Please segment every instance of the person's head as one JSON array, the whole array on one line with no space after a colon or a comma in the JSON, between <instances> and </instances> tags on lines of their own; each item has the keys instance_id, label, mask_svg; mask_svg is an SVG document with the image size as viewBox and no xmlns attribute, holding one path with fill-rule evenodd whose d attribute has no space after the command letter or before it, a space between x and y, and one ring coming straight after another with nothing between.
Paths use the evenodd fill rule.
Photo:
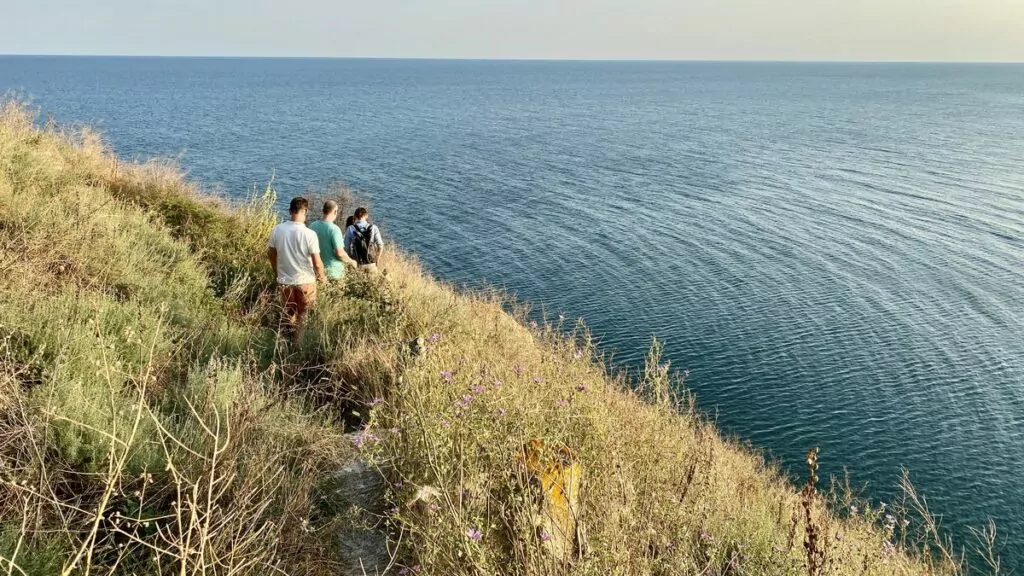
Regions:
<instances>
[{"instance_id":1,"label":"person's head","mask_svg":"<svg viewBox=\"0 0 1024 576\"><path fill-rule=\"evenodd\" d=\"M345 227L346 229L351 226L356 222L356 219L354 215L349 215L346 220L345 223Z\"/></svg>"},{"instance_id":2,"label":"person's head","mask_svg":"<svg viewBox=\"0 0 1024 576\"><path fill-rule=\"evenodd\" d=\"M360 207L355 210L354 217L356 221L362 220L368 217L368 210L364 207Z\"/></svg>"},{"instance_id":3,"label":"person's head","mask_svg":"<svg viewBox=\"0 0 1024 576\"><path fill-rule=\"evenodd\" d=\"M338 203L333 200L328 200L324 202L323 209L323 220L329 222L333 222L337 216L338 210Z\"/></svg>"},{"instance_id":4,"label":"person's head","mask_svg":"<svg viewBox=\"0 0 1024 576\"><path fill-rule=\"evenodd\" d=\"M293 221L303 222L305 220L308 209L308 201L302 197L296 197L291 200L289 207L289 212Z\"/></svg>"}]
</instances>

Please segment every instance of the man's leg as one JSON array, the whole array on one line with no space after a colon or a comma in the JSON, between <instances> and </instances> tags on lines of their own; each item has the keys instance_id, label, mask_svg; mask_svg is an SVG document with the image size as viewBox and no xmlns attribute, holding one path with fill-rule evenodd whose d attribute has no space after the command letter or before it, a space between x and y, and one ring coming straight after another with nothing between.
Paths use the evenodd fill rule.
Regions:
<instances>
[{"instance_id":1,"label":"man's leg","mask_svg":"<svg viewBox=\"0 0 1024 576\"><path fill-rule=\"evenodd\" d=\"M297 306L294 325L295 329L294 336L294 341L298 340L304 319L308 309L312 307L316 300L317 296L317 286L315 283L303 285L293 287L295 292Z\"/></svg>"},{"instance_id":2,"label":"man's leg","mask_svg":"<svg viewBox=\"0 0 1024 576\"><path fill-rule=\"evenodd\" d=\"M282 302L282 328L288 339L294 341L297 337L298 317L298 313L300 306L301 293L296 286L280 285L280 291Z\"/></svg>"}]
</instances>

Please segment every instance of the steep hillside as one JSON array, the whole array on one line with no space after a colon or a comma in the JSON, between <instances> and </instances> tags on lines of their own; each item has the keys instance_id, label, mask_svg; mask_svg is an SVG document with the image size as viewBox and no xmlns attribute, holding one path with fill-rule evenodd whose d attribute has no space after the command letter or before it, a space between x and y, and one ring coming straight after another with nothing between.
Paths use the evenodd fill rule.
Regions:
<instances>
[{"instance_id":1,"label":"steep hillside","mask_svg":"<svg viewBox=\"0 0 1024 576\"><path fill-rule=\"evenodd\" d=\"M239 207L204 196L172 166L121 164L93 133L36 128L24 106L9 103L0 114L0 569L10 574L334 574L345 569L346 539L374 532L388 535L395 574L507 574L906 575L960 573L950 559L918 552L931 541L905 532L902 510L879 510L842 492L831 498L792 486L756 454L724 438L674 391L681 386L653 352L645 374L631 380L608 372L581 325L531 325L498 295L461 293L433 279L406 255L390 254L382 276L353 276L344 286L325 287L299 344L288 346L277 334L278 311L264 243L276 219L272 190ZM345 467L366 461L387 478L379 516L342 499Z\"/></svg>"}]
</instances>

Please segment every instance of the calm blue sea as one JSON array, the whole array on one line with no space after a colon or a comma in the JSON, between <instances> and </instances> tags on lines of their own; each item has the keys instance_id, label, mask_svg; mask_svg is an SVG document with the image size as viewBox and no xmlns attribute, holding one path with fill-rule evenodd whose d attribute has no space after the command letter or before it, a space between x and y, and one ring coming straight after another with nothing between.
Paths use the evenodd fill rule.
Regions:
<instances>
[{"instance_id":1,"label":"calm blue sea","mask_svg":"<svg viewBox=\"0 0 1024 576\"><path fill-rule=\"evenodd\" d=\"M690 371L690 387L725 430L766 449L798 473L806 449L820 444L825 472L839 473L844 467L878 499L891 498L903 465L947 526L964 537L965 527L996 519L1007 541L1006 567L1024 569L1024 218L1024 65L627 63L0 57L0 90L17 89L60 122L98 125L123 157L176 156L193 176L237 198L271 178L285 198L341 178L369 195L389 237L417 254L437 276L466 284L495 283L553 311L585 318L605 348L626 364L639 362L653 334L665 341L673 367Z\"/></svg>"}]
</instances>

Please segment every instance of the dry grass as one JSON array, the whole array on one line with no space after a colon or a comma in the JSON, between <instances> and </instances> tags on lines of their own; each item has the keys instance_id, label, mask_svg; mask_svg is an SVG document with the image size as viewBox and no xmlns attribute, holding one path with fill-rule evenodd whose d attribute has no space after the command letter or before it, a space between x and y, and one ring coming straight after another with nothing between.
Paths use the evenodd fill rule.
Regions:
<instances>
[{"instance_id":1,"label":"dry grass","mask_svg":"<svg viewBox=\"0 0 1024 576\"><path fill-rule=\"evenodd\" d=\"M388 514L365 521L388 530L395 553L391 573L453 574L938 575L966 573L959 558L936 547L942 535L924 506L902 506L925 522L909 522L848 495L830 501L809 484L801 494L761 457L725 439L678 392L683 384L661 364L656 344L640 381L609 372L581 325L531 325L498 294L462 294L430 278L411 257L389 253L381 277L355 276L344 286L325 290L299 344L289 348L278 338L270 268L263 262L264 240L274 222L272 190L234 208L206 198L171 165L120 165L95 135L35 129L23 106L9 103L0 114L0 574L329 574L338 572L336 533L351 519L320 500L333 472L359 451L389 479ZM543 457L570 459L584 470L575 515L574 554L552 555L551 523L541 521L545 503L523 455L525 446L546 446ZM342 433L357 427L354 445ZM924 526L916 539L907 526ZM910 490L908 503L924 501Z\"/></svg>"}]
</instances>

